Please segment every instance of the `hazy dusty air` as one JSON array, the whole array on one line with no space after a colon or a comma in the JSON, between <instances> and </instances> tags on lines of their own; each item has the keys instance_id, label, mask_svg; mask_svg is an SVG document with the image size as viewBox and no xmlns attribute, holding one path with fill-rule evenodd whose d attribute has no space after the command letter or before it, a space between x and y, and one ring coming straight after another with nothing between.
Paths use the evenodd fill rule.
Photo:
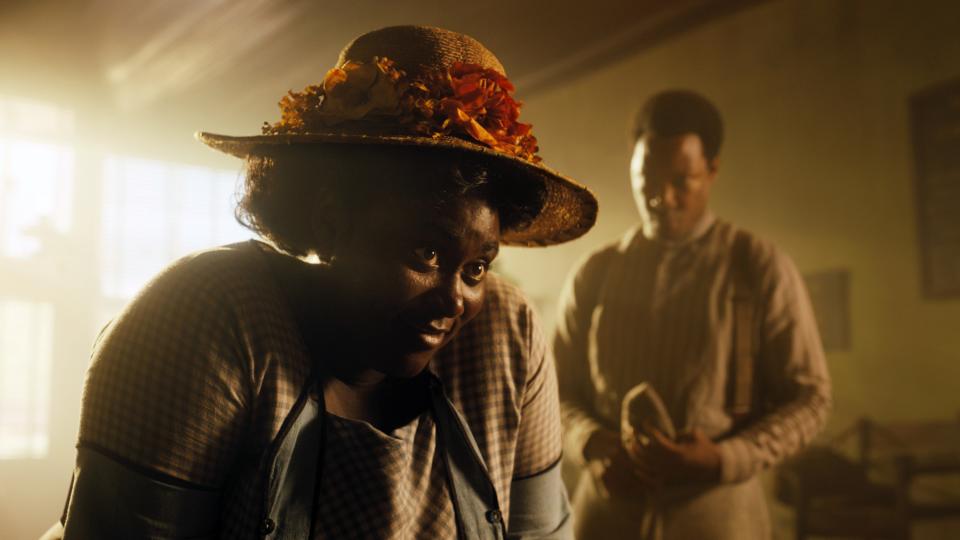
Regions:
<instances>
[{"instance_id":1,"label":"hazy dusty air","mask_svg":"<svg viewBox=\"0 0 960 540\"><path fill-rule=\"evenodd\" d=\"M726 134L709 203L715 214L771 240L794 258L810 289L833 380L834 409L821 443L826 444L865 417L876 421L877 448L870 479L893 486L893 454L950 456L942 470L960 470L960 186L960 169L948 150L960 125L960 4L951 1L755 0L656 0L572 2L317 2L306 0L11 1L0 3L0 517L4 538L35 538L60 516L72 471L84 374L96 336L149 279L171 262L193 251L254 237L232 216L241 162L211 151L192 138L196 130L241 135L257 134L264 121L277 121L280 96L321 80L351 37L380 26L414 23L441 26L476 36L498 54L524 103L521 120L532 123L543 155L551 166L589 185L600 201L598 225L582 239L547 249L503 249L494 269L520 285L537 306L549 337L566 274L584 254L614 240L640 220L631 190L631 118L644 99L665 88L692 88L713 100L724 118ZM919 498L960 508L959 476L923 478ZM769 493L777 538L792 538L796 528L793 509ZM960 537L957 518L914 525L914 538Z\"/></svg>"}]
</instances>

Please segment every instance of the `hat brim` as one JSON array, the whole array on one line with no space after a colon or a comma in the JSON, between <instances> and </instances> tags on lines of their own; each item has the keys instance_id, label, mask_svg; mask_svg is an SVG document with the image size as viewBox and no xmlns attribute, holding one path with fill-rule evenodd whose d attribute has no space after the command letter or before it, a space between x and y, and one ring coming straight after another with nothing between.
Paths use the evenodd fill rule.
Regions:
<instances>
[{"instance_id":1,"label":"hat brim","mask_svg":"<svg viewBox=\"0 0 960 540\"><path fill-rule=\"evenodd\" d=\"M538 215L524 228L503 231L501 242L506 245L521 246L548 246L576 239L586 233L596 221L598 206L595 196L583 185L539 163L535 163L451 136L427 137L404 135L380 135L337 133L317 133L249 136L231 136L197 131L196 138L213 149L241 158L268 154L279 146L322 144L360 144L409 146L463 152L497 163L523 180L539 182L544 188L544 203Z\"/></svg>"}]
</instances>

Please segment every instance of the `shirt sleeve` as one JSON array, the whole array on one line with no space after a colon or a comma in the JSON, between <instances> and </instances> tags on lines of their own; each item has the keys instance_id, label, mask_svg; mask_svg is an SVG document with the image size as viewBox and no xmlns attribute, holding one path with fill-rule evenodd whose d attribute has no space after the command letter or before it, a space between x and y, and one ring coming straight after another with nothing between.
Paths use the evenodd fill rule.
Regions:
<instances>
[{"instance_id":1,"label":"shirt sleeve","mask_svg":"<svg viewBox=\"0 0 960 540\"><path fill-rule=\"evenodd\" d=\"M590 374L588 355L589 333L605 269L614 254L614 247L609 247L588 257L568 278L559 302L559 311L553 339L553 351L556 361L564 434L564 453L576 463L583 464L583 452L585 444L592 434L602 427L594 412L595 392Z\"/></svg>"},{"instance_id":2,"label":"shirt sleeve","mask_svg":"<svg viewBox=\"0 0 960 540\"><path fill-rule=\"evenodd\" d=\"M762 397L770 406L769 410L734 435L718 443L721 454L721 477L724 482L742 481L796 453L808 444L824 425L832 403L829 375L810 300L800 275L792 261L786 256L773 251L764 267L761 283L763 315L759 348L758 365Z\"/></svg>"},{"instance_id":3,"label":"shirt sleeve","mask_svg":"<svg viewBox=\"0 0 960 540\"><path fill-rule=\"evenodd\" d=\"M227 286L229 267L222 259L227 256L210 252L178 262L151 283L105 331L95 348L84 388L78 447L89 448L140 471L169 477L211 490L221 487L240 447L248 423L250 394L249 365L245 362L242 338L237 329L238 308L231 303Z\"/></svg>"},{"instance_id":4,"label":"shirt sleeve","mask_svg":"<svg viewBox=\"0 0 960 540\"><path fill-rule=\"evenodd\" d=\"M573 539L572 522L567 494L560 475L560 460L562 449L562 429L555 368L552 355L543 336L535 312L527 306L528 331L525 341L529 344L528 355L530 368L522 403L513 479L511 485L509 520L507 539L514 540L552 539L557 540Z\"/></svg>"},{"instance_id":5,"label":"shirt sleeve","mask_svg":"<svg viewBox=\"0 0 960 540\"><path fill-rule=\"evenodd\" d=\"M556 373L552 356L546 345L535 311L527 305L527 333L528 355L530 370L528 374L522 403L513 478L525 478L542 472L559 462L562 450L562 429L559 406Z\"/></svg>"}]
</instances>

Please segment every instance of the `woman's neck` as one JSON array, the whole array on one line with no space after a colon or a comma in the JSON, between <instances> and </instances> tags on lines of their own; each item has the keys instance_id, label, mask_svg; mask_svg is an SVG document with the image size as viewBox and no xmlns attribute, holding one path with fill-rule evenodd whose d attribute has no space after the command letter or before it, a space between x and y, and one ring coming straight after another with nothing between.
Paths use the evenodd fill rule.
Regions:
<instances>
[{"instance_id":1,"label":"woman's neck","mask_svg":"<svg viewBox=\"0 0 960 540\"><path fill-rule=\"evenodd\" d=\"M323 383L325 406L328 412L348 419L368 422L382 431L388 433L410 422L428 408L428 395L426 385L422 377L407 379L391 378L379 373L364 372L350 377L346 380L333 376L328 376Z\"/></svg>"}]
</instances>

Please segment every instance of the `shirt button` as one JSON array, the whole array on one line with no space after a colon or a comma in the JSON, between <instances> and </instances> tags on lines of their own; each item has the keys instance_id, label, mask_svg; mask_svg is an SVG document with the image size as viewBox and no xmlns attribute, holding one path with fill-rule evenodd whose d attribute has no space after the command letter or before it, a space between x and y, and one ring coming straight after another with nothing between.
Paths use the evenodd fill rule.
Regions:
<instances>
[{"instance_id":1,"label":"shirt button","mask_svg":"<svg viewBox=\"0 0 960 540\"><path fill-rule=\"evenodd\" d=\"M486 512L485 516L488 522L492 524L497 524L501 522L502 518L500 511L494 509Z\"/></svg>"},{"instance_id":2,"label":"shirt button","mask_svg":"<svg viewBox=\"0 0 960 540\"><path fill-rule=\"evenodd\" d=\"M275 523L271 518L266 518L262 523L260 527L260 534L265 535L269 534L275 530Z\"/></svg>"}]
</instances>

